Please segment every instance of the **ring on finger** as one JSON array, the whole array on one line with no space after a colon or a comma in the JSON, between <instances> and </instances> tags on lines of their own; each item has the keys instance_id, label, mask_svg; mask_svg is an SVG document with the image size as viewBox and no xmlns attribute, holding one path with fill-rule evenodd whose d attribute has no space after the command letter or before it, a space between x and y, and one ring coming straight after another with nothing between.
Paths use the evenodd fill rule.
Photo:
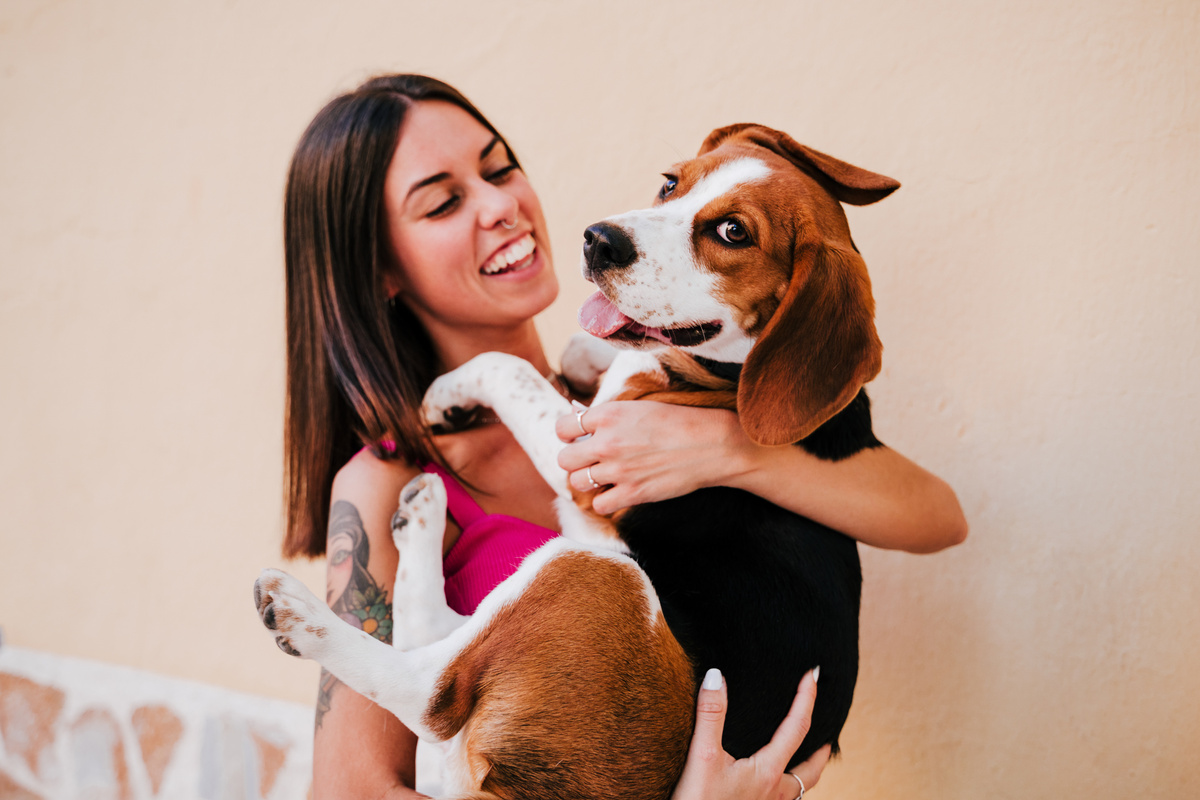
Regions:
<instances>
[{"instance_id":1,"label":"ring on finger","mask_svg":"<svg viewBox=\"0 0 1200 800\"><path fill-rule=\"evenodd\" d=\"M793 800L802 800L806 790L802 779L794 773L790 771L785 771L785 774L796 779L800 787L800 794Z\"/></svg>"},{"instance_id":2,"label":"ring on finger","mask_svg":"<svg viewBox=\"0 0 1200 800\"><path fill-rule=\"evenodd\" d=\"M582 420L584 415L590 410L590 407L582 407L577 409L575 413L577 423L582 435L588 435L589 433L584 427Z\"/></svg>"},{"instance_id":3,"label":"ring on finger","mask_svg":"<svg viewBox=\"0 0 1200 800\"><path fill-rule=\"evenodd\" d=\"M602 485L595 480L592 475L591 466L588 466L585 471L586 476L593 490L594 489L600 489Z\"/></svg>"}]
</instances>

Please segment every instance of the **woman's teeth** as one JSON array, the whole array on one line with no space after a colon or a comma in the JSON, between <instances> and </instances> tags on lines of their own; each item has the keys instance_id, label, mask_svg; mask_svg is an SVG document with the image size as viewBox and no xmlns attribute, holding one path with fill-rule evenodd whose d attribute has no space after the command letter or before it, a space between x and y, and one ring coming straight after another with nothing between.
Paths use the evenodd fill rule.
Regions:
<instances>
[{"instance_id":1,"label":"woman's teeth","mask_svg":"<svg viewBox=\"0 0 1200 800\"><path fill-rule=\"evenodd\" d=\"M537 247L531 233L527 235L495 255L479 270L486 275L492 275L506 270L513 265L522 261L531 255Z\"/></svg>"}]
</instances>

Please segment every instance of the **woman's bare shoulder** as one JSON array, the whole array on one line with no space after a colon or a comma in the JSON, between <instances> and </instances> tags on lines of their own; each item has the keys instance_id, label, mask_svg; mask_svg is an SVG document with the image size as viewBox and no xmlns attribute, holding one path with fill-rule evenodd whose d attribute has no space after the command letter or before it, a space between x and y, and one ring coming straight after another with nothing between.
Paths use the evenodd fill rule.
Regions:
<instances>
[{"instance_id":1,"label":"woman's bare shoulder","mask_svg":"<svg viewBox=\"0 0 1200 800\"><path fill-rule=\"evenodd\" d=\"M403 459L381 459L367 449L363 449L348 461L336 474L332 485L331 498L332 502L347 501L361 508L384 504L394 509L400 491L408 481L421 472L419 467Z\"/></svg>"}]
</instances>

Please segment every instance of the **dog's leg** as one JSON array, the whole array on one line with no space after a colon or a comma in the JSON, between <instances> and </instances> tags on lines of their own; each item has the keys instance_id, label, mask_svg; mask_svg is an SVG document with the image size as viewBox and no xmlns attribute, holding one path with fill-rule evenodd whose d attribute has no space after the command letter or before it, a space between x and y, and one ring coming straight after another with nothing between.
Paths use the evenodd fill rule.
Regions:
<instances>
[{"instance_id":1,"label":"dog's leg","mask_svg":"<svg viewBox=\"0 0 1200 800\"><path fill-rule=\"evenodd\" d=\"M556 418L573 412L570 403L528 362L516 356L494 352L482 354L456 369L437 378L426 393L422 409L426 423L441 424L455 408L466 409L482 405L493 409L531 459L538 472L560 498L571 496L566 474L558 465L557 456L563 445L555 433Z\"/></svg>"},{"instance_id":2,"label":"dog's leg","mask_svg":"<svg viewBox=\"0 0 1200 800\"><path fill-rule=\"evenodd\" d=\"M650 375L665 386L667 377L659 360L653 351L643 351L623 350L616 357L603 377L592 404L596 405L614 399L622 393L635 375Z\"/></svg>"},{"instance_id":3,"label":"dog's leg","mask_svg":"<svg viewBox=\"0 0 1200 800\"><path fill-rule=\"evenodd\" d=\"M291 655L315 660L345 684L393 713L408 727L423 738L433 742L442 739L424 724L423 719L438 676L448 659L402 652L340 619L299 580L279 570L265 569L255 584L255 601L263 624L276 634L275 639L280 649Z\"/></svg>"},{"instance_id":4,"label":"dog's leg","mask_svg":"<svg viewBox=\"0 0 1200 800\"><path fill-rule=\"evenodd\" d=\"M577 552L576 546L557 538L530 555L514 573L487 596L477 611L443 639L406 652L388 645L342 620L298 580L280 570L264 569L255 585L255 601L263 624L274 633L278 646L290 655L313 659L352 689L392 713L420 738L431 742L444 741L460 731L474 704L472 693L446 695L455 685L456 670L464 663L472 663L471 650L486 642L501 612L518 599L546 565L562 554Z\"/></svg>"},{"instance_id":5,"label":"dog's leg","mask_svg":"<svg viewBox=\"0 0 1200 800\"><path fill-rule=\"evenodd\" d=\"M600 383L600 379L620 352L606 341L584 333L577 333L572 335L561 357L562 374L574 389L583 394L594 395Z\"/></svg>"},{"instance_id":6,"label":"dog's leg","mask_svg":"<svg viewBox=\"0 0 1200 800\"><path fill-rule=\"evenodd\" d=\"M558 465L557 456L564 445L554 432L557 418L573 412L570 404L524 359L503 353L485 353L437 379L426 393L422 411L428 424L440 423L452 409L486 405L493 409L528 455L539 473L557 494L555 505L563 535L575 541L624 552L629 550L619 538L611 521L580 509L567 481L567 473ZM600 391L611 397L619 393L630 376L649 372L664 375L657 358L647 353L630 352L620 354L604 379Z\"/></svg>"},{"instance_id":7,"label":"dog's leg","mask_svg":"<svg viewBox=\"0 0 1200 800\"><path fill-rule=\"evenodd\" d=\"M401 650L411 650L444 639L467 619L450 608L445 600L442 550L446 515L446 494L443 482L437 475L422 473L410 481L401 492L398 508L391 521L392 535L399 552L399 560L393 596L393 645Z\"/></svg>"}]
</instances>

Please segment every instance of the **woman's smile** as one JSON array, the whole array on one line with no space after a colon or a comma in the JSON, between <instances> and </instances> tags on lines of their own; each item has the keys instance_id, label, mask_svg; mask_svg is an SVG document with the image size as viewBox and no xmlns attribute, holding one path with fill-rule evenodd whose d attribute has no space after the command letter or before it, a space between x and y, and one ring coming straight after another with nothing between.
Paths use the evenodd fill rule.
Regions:
<instances>
[{"instance_id":1,"label":"woman's smile","mask_svg":"<svg viewBox=\"0 0 1200 800\"><path fill-rule=\"evenodd\" d=\"M536 259L537 247L532 233L526 233L515 241L503 247L498 251L480 268L480 272L487 276L505 275L523 271L531 267Z\"/></svg>"}]
</instances>

